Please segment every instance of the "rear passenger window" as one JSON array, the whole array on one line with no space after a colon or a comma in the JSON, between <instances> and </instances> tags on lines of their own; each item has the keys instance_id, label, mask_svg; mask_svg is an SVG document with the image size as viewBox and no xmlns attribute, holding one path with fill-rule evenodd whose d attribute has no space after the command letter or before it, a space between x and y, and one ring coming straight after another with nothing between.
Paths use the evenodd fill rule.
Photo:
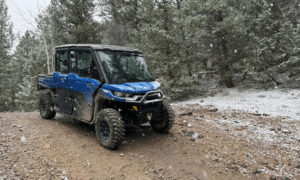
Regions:
<instances>
[{"instance_id":1,"label":"rear passenger window","mask_svg":"<svg viewBox=\"0 0 300 180\"><path fill-rule=\"evenodd\" d=\"M56 65L55 69L56 71L61 73L64 74L68 74L68 51L57 51L56 54Z\"/></svg>"}]
</instances>

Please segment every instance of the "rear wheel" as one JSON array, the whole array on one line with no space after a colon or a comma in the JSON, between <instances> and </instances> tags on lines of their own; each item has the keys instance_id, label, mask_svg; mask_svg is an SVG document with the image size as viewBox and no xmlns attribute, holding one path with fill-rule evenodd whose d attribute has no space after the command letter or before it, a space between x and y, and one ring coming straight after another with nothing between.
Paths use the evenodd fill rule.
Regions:
<instances>
[{"instance_id":1,"label":"rear wheel","mask_svg":"<svg viewBox=\"0 0 300 180\"><path fill-rule=\"evenodd\" d=\"M157 120L155 121L151 121L152 130L159 133L165 133L169 131L173 126L174 122L174 115L171 106L165 101L163 101L163 103L161 111L158 115Z\"/></svg>"},{"instance_id":2,"label":"rear wheel","mask_svg":"<svg viewBox=\"0 0 300 180\"><path fill-rule=\"evenodd\" d=\"M39 109L41 117L44 119L51 119L55 117L56 113L54 109L53 108L53 104L51 98L51 94L49 93L44 93L40 95L39 105Z\"/></svg>"},{"instance_id":3,"label":"rear wheel","mask_svg":"<svg viewBox=\"0 0 300 180\"><path fill-rule=\"evenodd\" d=\"M123 142L125 135L125 129L124 122L120 114L117 110L108 108L102 110L97 114L96 119L95 128L97 137L100 142L101 145L106 148L111 150L116 149L117 149L122 142Z\"/></svg>"}]
</instances>

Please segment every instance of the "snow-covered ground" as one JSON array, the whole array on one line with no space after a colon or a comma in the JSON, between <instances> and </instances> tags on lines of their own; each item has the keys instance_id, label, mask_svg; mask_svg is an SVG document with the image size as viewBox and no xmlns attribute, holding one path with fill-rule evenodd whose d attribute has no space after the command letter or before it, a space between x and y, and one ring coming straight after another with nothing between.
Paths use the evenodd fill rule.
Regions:
<instances>
[{"instance_id":1,"label":"snow-covered ground","mask_svg":"<svg viewBox=\"0 0 300 180\"><path fill-rule=\"evenodd\" d=\"M203 106L212 106L217 108L220 110L242 110L257 113L264 114L262 113L268 114L272 116L277 116L286 117L291 120L300 120L300 89L295 89L289 90L285 89L265 90L249 89L245 90L233 89L222 89L222 92L217 94L213 97L194 99L182 102L177 103L173 103L174 105L185 104L193 104L197 103Z\"/></svg>"},{"instance_id":2,"label":"snow-covered ground","mask_svg":"<svg viewBox=\"0 0 300 180\"><path fill-rule=\"evenodd\" d=\"M299 129L300 125L300 89L282 89L268 90L248 89L244 90L236 89L222 89L213 97L200 98L171 104L175 113L179 118L179 114L186 114L186 118L178 119L176 123L185 125L194 132L198 132L199 127L194 126L199 122L206 122L220 129L217 131L222 132L226 131L237 143L244 143L248 154L253 156L252 162L260 164L260 159L264 159L266 166L257 166L255 168L264 173L278 177L283 176L298 180L299 169L300 165L299 157L300 147L300 133ZM249 167L242 170L250 174L254 171ZM270 158L276 159L276 163L272 164ZM209 107L215 107L219 110L214 113L214 108ZM191 112L192 115L187 116L187 112Z\"/></svg>"}]
</instances>

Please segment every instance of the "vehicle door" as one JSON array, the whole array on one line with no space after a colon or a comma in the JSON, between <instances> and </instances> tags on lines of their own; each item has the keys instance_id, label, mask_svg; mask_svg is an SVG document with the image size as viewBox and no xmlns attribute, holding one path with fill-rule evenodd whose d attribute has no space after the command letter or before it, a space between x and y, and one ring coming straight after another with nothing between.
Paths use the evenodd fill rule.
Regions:
<instances>
[{"instance_id":1,"label":"vehicle door","mask_svg":"<svg viewBox=\"0 0 300 180\"><path fill-rule=\"evenodd\" d=\"M70 51L71 61L71 74L68 75L68 87L71 92L71 96L73 107L73 115L78 117L81 119L89 121L92 119L93 108L93 95L97 89L100 85L100 72L97 67L95 58L92 51L89 49L73 49Z\"/></svg>"},{"instance_id":2,"label":"vehicle door","mask_svg":"<svg viewBox=\"0 0 300 180\"><path fill-rule=\"evenodd\" d=\"M55 58L56 64L55 71L56 71L53 75L53 80L56 85L56 87L54 93L54 102L61 112L71 115L73 107L72 108L71 94L70 90L68 88L68 82L69 62L69 51L67 50L58 50L57 49Z\"/></svg>"}]
</instances>

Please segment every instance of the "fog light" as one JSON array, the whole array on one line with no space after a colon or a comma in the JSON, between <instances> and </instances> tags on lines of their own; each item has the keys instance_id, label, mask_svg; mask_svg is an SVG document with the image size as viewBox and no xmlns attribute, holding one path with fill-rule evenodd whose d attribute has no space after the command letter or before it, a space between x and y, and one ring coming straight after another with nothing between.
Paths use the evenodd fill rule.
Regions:
<instances>
[{"instance_id":1,"label":"fog light","mask_svg":"<svg viewBox=\"0 0 300 180\"><path fill-rule=\"evenodd\" d=\"M160 99L161 97L161 93L157 93L157 95Z\"/></svg>"}]
</instances>

